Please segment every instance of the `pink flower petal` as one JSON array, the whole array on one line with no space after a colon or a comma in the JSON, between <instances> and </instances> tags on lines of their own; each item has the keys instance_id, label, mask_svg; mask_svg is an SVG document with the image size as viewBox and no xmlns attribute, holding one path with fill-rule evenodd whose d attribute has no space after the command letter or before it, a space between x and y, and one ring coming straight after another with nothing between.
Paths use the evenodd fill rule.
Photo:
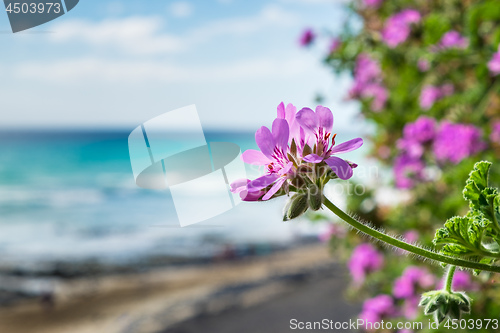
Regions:
<instances>
[{"instance_id":1,"label":"pink flower petal","mask_svg":"<svg viewBox=\"0 0 500 333\"><path fill-rule=\"evenodd\" d=\"M259 165L266 165L272 162L268 157L267 157L260 151L249 149L242 153L241 158L244 162L248 164Z\"/></svg>"},{"instance_id":2,"label":"pink flower petal","mask_svg":"<svg viewBox=\"0 0 500 333\"><path fill-rule=\"evenodd\" d=\"M273 152L276 145L274 138L271 132L267 127L263 126L256 132L255 136L256 142L258 146L264 155L270 159L272 159Z\"/></svg>"},{"instance_id":3,"label":"pink flower petal","mask_svg":"<svg viewBox=\"0 0 500 333\"><path fill-rule=\"evenodd\" d=\"M272 134L277 147L283 150L287 147L288 143L289 135L289 127L288 122L284 119L283 119L278 118L273 121L272 130Z\"/></svg>"},{"instance_id":4,"label":"pink flower petal","mask_svg":"<svg viewBox=\"0 0 500 333\"><path fill-rule=\"evenodd\" d=\"M264 201L270 199L281 187L286 180L286 178L282 177L281 178L276 181L276 182L271 188L264 196L262 199Z\"/></svg>"},{"instance_id":5,"label":"pink flower petal","mask_svg":"<svg viewBox=\"0 0 500 333\"><path fill-rule=\"evenodd\" d=\"M293 104L289 103L286 107L285 114L286 114L285 118L291 127L294 122L295 122L295 118L297 111L297 109Z\"/></svg>"},{"instance_id":6,"label":"pink flower petal","mask_svg":"<svg viewBox=\"0 0 500 333\"><path fill-rule=\"evenodd\" d=\"M319 126L324 128L328 134L329 133L330 133L332 129L334 120L333 115L330 109L326 107L321 106L317 106L316 109L316 114L319 120Z\"/></svg>"},{"instance_id":7,"label":"pink flower petal","mask_svg":"<svg viewBox=\"0 0 500 333\"><path fill-rule=\"evenodd\" d=\"M352 177L353 173L352 167L344 160L340 158L333 156L329 158L325 160L325 161L336 174L340 179L346 180Z\"/></svg>"},{"instance_id":8,"label":"pink flower petal","mask_svg":"<svg viewBox=\"0 0 500 333\"><path fill-rule=\"evenodd\" d=\"M349 152L355 150L359 148L363 145L363 140L360 138L356 138L354 139L353 139L335 146L333 148L331 152L332 154L336 154Z\"/></svg>"},{"instance_id":9,"label":"pink flower petal","mask_svg":"<svg viewBox=\"0 0 500 333\"><path fill-rule=\"evenodd\" d=\"M287 118L286 117L285 108L284 102L282 102L278 105L277 110L277 117L283 119Z\"/></svg>"},{"instance_id":10,"label":"pink flower petal","mask_svg":"<svg viewBox=\"0 0 500 333\"><path fill-rule=\"evenodd\" d=\"M311 133L315 133L317 129L319 124L319 120L318 117L314 111L308 108L303 108L297 113L296 118L296 119L302 128L307 131Z\"/></svg>"},{"instance_id":11,"label":"pink flower petal","mask_svg":"<svg viewBox=\"0 0 500 333\"><path fill-rule=\"evenodd\" d=\"M281 176L282 176L289 172L290 169L292 168L293 164L294 163L290 162L277 173Z\"/></svg>"},{"instance_id":12,"label":"pink flower petal","mask_svg":"<svg viewBox=\"0 0 500 333\"><path fill-rule=\"evenodd\" d=\"M240 191L240 198L244 201L252 202L253 201L258 201L265 193L264 191L250 192L246 191L242 191L241 193Z\"/></svg>"},{"instance_id":13,"label":"pink flower petal","mask_svg":"<svg viewBox=\"0 0 500 333\"><path fill-rule=\"evenodd\" d=\"M265 175L258 178L248 183L247 187L249 192L255 192L261 190L275 182L279 177L279 175L275 174L268 174L270 175Z\"/></svg>"},{"instance_id":14,"label":"pink flower petal","mask_svg":"<svg viewBox=\"0 0 500 333\"><path fill-rule=\"evenodd\" d=\"M247 189L247 184L251 181L248 179L238 179L230 184L230 189L232 193L239 193Z\"/></svg>"},{"instance_id":15,"label":"pink flower petal","mask_svg":"<svg viewBox=\"0 0 500 333\"><path fill-rule=\"evenodd\" d=\"M309 154L303 158L304 161L310 163L319 163L323 161L323 157L320 156L315 154Z\"/></svg>"}]
</instances>

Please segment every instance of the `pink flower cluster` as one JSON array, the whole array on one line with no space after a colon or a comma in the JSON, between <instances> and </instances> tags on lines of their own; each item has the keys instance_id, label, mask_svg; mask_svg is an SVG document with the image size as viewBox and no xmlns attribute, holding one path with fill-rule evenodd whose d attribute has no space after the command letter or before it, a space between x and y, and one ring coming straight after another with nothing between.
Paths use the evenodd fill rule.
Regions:
<instances>
[{"instance_id":1,"label":"pink flower cluster","mask_svg":"<svg viewBox=\"0 0 500 333\"><path fill-rule=\"evenodd\" d=\"M436 157L439 161L448 161L457 164L464 159L477 153L485 149L487 145L481 140L482 134L480 129L472 125L460 124L453 124L446 121L441 124L439 131L435 137L433 150Z\"/></svg>"},{"instance_id":2,"label":"pink flower cluster","mask_svg":"<svg viewBox=\"0 0 500 333\"><path fill-rule=\"evenodd\" d=\"M464 37L458 32L454 30L452 30L445 33L437 45L432 48L435 50L442 50L455 48L456 49L463 49L467 48L469 43L468 39Z\"/></svg>"},{"instance_id":3,"label":"pink flower cluster","mask_svg":"<svg viewBox=\"0 0 500 333\"><path fill-rule=\"evenodd\" d=\"M374 60L368 55L364 53L362 53L357 56L354 72L354 84L349 93L349 98L373 98L371 105L372 111L379 111L383 109L388 98L388 91L383 85L381 81L382 76L381 75L382 71L378 62Z\"/></svg>"},{"instance_id":4,"label":"pink flower cluster","mask_svg":"<svg viewBox=\"0 0 500 333\"><path fill-rule=\"evenodd\" d=\"M382 39L389 47L393 48L403 42L407 40L411 32L411 24L417 23L421 20L421 16L419 12L415 10L411 9L406 9L390 17L386 22L384 28L382 32Z\"/></svg>"},{"instance_id":5,"label":"pink flower cluster","mask_svg":"<svg viewBox=\"0 0 500 333\"><path fill-rule=\"evenodd\" d=\"M401 152L395 161L394 169L396 185L399 188L411 188L415 185L415 180L423 180L423 171L425 167L422 157L426 146L429 145L434 138L436 133L436 123L434 119L427 117L421 117L413 123L408 123L403 130L403 138L397 142L397 146Z\"/></svg>"},{"instance_id":6,"label":"pink flower cluster","mask_svg":"<svg viewBox=\"0 0 500 333\"><path fill-rule=\"evenodd\" d=\"M380 270L384 263L384 257L372 244L368 243L364 243L356 247L353 251L350 259L348 263L348 267L355 283L355 284L360 285L364 282L365 278L369 273Z\"/></svg>"},{"instance_id":7,"label":"pink flower cluster","mask_svg":"<svg viewBox=\"0 0 500 333\"><path fill-rule=\"evenodd\" d=\"M409 319L414 319L418 312L418 305L420 298L420 291L425 290L435 285L436 280L435 276L429 273L426 269L414 266L410 266L406 268L401 277L395 280L393 287L393 295L398 299L404 299L402 314Z\"/></svg>"},{"instance_id":8,"label":"pink flower cluster","mask_svg":"<svg viewBox=\"0 0 500 333\"><path fill-rule=\"evenodd\" d=\"M336 145L335 138L336 134L332 135L332 131L334 119L331 110L322 106L317 106L314 112L311 108L304 108L297 112L297 108L290 103L285 107L283 102L278 105L277 112L277 117L273 122L271 129L263 125L255 134L256 143L260 150L246 150L242 155L242 160L249 164L265 166L266 174L253 180L247 179L239 179L231 184L231 192L239 194L243 201L270 200L273 196L283 195L289 192L290 185L295 180L315 182L318 175L306 171L315 166L328 168L340 179L347 180L353 176L353 168L358 166L334 155L345 153L355 150L362 146L363 140L358 138Z\"/></svg>"},{"instance_id":9,"label":"pink flower cluster","mask_svg":"<svg viewBox=\"0 0 500 333\"><path fill-rule=\"evenodd\" d=\"M425 110L429 109L433 106L435 102L441 99L454 93L454 86L451 84L445 84L441 86L425 85L421 92L419 101L420 103L420 107Z\"/></svg>"},{"instance_id":10,"label":"pink flower cluster","mask_svg":"<svg viewBox=\"0 0 500 333\"><path fill-rule=\"evenodd\" d=\"M436 159L441 162L449 162L457 164L463 160L485 149L487 145L481 140L482 134L480 129L472 125L464 124L454 124L444 121L438 126L435 120L431 118L422 116L413 123L408 123L403 130L403 137L397 142L397 146L400 152L395 162L394 170L396 185L399 188L412 188L416 181L423 180L425 164L423 158L424 153L427 148L432 151Z\"/></svg>"},{"instance_id":11,"label":"pink flower cluster","mask_svg":"<svg viewBox=\"0 0 500 333\"><path fill-rule=\"evenodd\" d=\"M490 72L493 76L499 75L500 73L500 45L499 48L497 52L493 54L493 56L491 60L489 61L487 65Z\"/></svg>"},{"instance_id":12,"label":"pink flower cluster","mask_svg":"<svg viewBox=\"0 0 500 333\"><path fill-rule=\"evenodd\" d=\"M369 328L375 326L374 324L379 322L385 318L389 318L394 316L398 313L394 304L394 299L389 295L382 294L375 297L368 299L364 302L361 314L359 315L359 319L364 320L366 330L369 330Z\"/></svg>"}]
</instances>

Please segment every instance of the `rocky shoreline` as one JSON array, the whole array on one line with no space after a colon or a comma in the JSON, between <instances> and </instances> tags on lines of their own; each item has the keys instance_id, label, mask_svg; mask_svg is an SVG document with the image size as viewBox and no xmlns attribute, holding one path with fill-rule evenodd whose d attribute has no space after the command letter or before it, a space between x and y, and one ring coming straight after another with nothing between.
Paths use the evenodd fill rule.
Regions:
<instances>
[{"instance_id":1,"label":"rocky shoreline","mask_svg":"<svg viewBox=\"0 0 500 333\"><path fill-rule=\"evenodd\" d=\"M267 256L246 258L241 260L225 261L208 265L187 265L174 268L152 269L142 272L126 273L66 279L55 285L52 296L18 300L15 304L4 308L0 314L0 331L15 333L30 331L57 333L112 332L158 332L167 330L184 322L206 316L212 316L237 309L244 309L264 303L314 282L331 279L333 275L343 272L329 255L327 248L324 244L314 244L275 253Z\"/></svg>"}]
</instances>

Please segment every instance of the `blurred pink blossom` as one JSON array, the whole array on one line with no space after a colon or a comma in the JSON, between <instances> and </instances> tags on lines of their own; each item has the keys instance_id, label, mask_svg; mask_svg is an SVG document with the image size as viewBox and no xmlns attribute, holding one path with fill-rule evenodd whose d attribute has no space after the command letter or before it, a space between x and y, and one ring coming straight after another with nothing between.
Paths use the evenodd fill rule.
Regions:
<instances>
[{"instance_id":1,"label":"blurred pink blossom","mask_svg":"<svg viewBox=\"0 0 500 333\"><path fill-rule=\"evenodd\" d=\"M434 104L436 102L444 97L452 95L454 91L454 88L452 84L444 84L446 85L438 86L428 85L424 86L421 92L419 101L421 109L427 110L431 108Z\"/></svg>"},{"instance_id":2,"label":"blurred pink blossom","mask_svg":"<svg viewBox=\"0 0 500 333\"><path fill-rule=\"evenodd\" d=\"M472 280L471 275L470 273L465 271L459 270L457 270L454 274L452 284L452 289L458 291L474 291L478 290L479 286L477 283ZM441 279L437 285L437 288L442 288L444 285L444 279Z\"/></svg>"},{"instance_id":3,"label":"blurred pink blossom","mask_svg":"<svg viewBox=\"0 0 500 333\"><path fill-rule=\"evenodd\" d=\"M300 46L305 47L310 46L314 41L316 37L316 36L313 30L309 28L306 28L302 33L299 39L299 42Z\"/></svg>"},{"instance_id":4,"label":"blurred pink blossom","mask_svg":"<svg viewBox=\"0 0 500 333\"><path fill-rule=\"evenodd\" d=\"M403 130L403 140L412 140L421 143L425 143L430 141L434 138L436 131L436 120L430 117L420 116L415 122L406 124Z\"/></svg>"},{"instance_id":5,"label":"blurred pink blossom","mask_svg":"<svg viewBox=\"0 0 500 333\"><path fill-rule=\"evenodd\" d=\"M393 295L397 298L411 298L418 295L419 292L418 289L427 289L435 284L435 276L428 272L427 269L414 266L410 266L405 269L402 276L395 280L393 287Z\"/></svg>"},{"instance_id":6,"label":"blurred pink blossom","mask_svg":"<svg viewBox=\"0 0 500 333\"><path fill-rule=\"evenodd\" d=\"M493 76L499 75L500 73L500 46L499 49L496 53L494 53L492 58L488 63L488 68L490 72Z\"/></svg>"},{"instance_id":7,"label":"blurred pink blossom","mask_svg":"<svg viewBox=\"0 0 500 333\"><path fill-rule=\"evenodd\" d=\"M363 304L362 311L358 318L364 320L366 330L374 326L373 324L379 322L384 319L396 315L397 311L394 305L394 301L392 297L388 295L382 294L377 296L370 299L365 300ZM371 325L366 325L367 322L372 324Z\"/></svg>"},{"instance_id":8,"label":"blurred pink blossom","mask_svg":"<svg viewBox=\"0 0 500 333\"><path fill-rule=\"evenodd\" d=\"M372 102L371 107L373 111L379 111L383 109L388 98L388 92L386 88L379 83L374 83L366 86L360 95L364 98L373 98Z\"/></svg>"},{"instance_id":9,"label":"blurred pink blossom","mask_svg":"<svg viewBox=\"0 0 500 333\"><path fill-rule=\"evenodd\" d=\"M356 63L354 70L354 85L349 91L349 98L373 98L371 106L373 111L379 111L383 109L388 98L388 92L381 82L381 76L382 72L379 63L371 58L370 56L364 53L362 53L357 56Z\"/></svg>"},{"instance_id":10,"label":"blurred pink blossom","mask_svg":"<svg viewBox=\"0 0 500 333\"><path fill-rule=\"evenodd\" d=\"M414 23L418 23L422 17L418 11L411 9L406 9L388 18L385 24L384 28L382 32L382 38L389 47L393 48L403 42L407 39L411 32L410 25Z\"/></svg>"},{"instance_id":11,"label":"blurred pink blossom","mask_svg":"<svg viewBox=\"0 0 500 333\"><path fill-rule=\"evenodd\" d=\"M424 178L423 172L425 165L420 159L410 156L405 153L396 158L394 167L395 183L396 187L402 189L407 189L411 188L415 186L415 182Z\"/></svg>"},{"instance_id":12,"label":"blurred pink blossom","mask_svg":"<svg viewBox=\"0 0 500 333\"><path fill-rule=\"evenodd\" d=\"M490 136L490 140L495 143L500 144L500 121L498 121L493 124L492 129Z\"/></svg>"},{"instance_id":13,"label":"blurred pink blossom","mask_svg":"<svg viewBox=\"0 0 500 333\"><path fill-rule=\"evenodd\" d=\"M425 165L422 159L425 149L425 145L433 141L435 137L437 127L435 119L429 117L421 116L415 122L406 124L403 130L403 137L397 141L397 146L400 151L400 155L395 159L394 170L396 187L406 189L414 187L416 181L423 180L424 176L423 172Z\"/></svg>"},{"instance_id":14,"label":"blurred pink blossom","mask_svg":"<svg viewBox=\"0 0 500 333\"><path fill-rule=\"evenodd\" d=\"M358 245L353 251L350 259L348 263L348 267L353 278L355 283L359 285L362 284L367 274L381 269L384 263L384 257L372 244L368 243L363 243L365 244Z\"/></svg>"},{"instance_id":15,"label":"blurred pink blossom","mask_svg":"<svg viewBox=\"0 0 500 333\"><path fill-rule=\"evenodd\" d=\"M457 164L464 159L473 155L485 149L486 145L482 140L482 131L473 125L467 124L453 124L445 121L441 125L435 138L433 149L436 158L441 161L448 161Z\"/></svg>"},{"instance_id":16,"label":"blurred pink blossom","mask_svg":"<svg viewBox=\"0 0 500 333\"><path fill-rule=\"evenodd\" d=\"M459 32L452 30L443 35L439 44L442 48L458 48L463 49L467 47L468 45L468 39L462 36Z\"/></svg>"},{"instance_id":17,"label":"blurred pink blossom","mask_svg":"<svg viewBox=\"0 0 500 333\"><path fill-rule=\"evenodd\" d=\"M419 309L420 295L415 295L404 300L404 301L402 309L402 313L404 317L410 320L412 320L416 319L419 313Z\"/></svg>"}]
</instances>

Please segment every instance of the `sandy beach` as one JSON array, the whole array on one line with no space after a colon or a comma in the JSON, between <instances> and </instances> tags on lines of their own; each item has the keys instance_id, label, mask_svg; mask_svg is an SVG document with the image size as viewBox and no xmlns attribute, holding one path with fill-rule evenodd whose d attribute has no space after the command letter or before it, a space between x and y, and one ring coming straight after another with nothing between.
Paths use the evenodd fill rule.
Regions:
<instances>
[{"instance_id":1,"label":"sandy beach","mask_svg":"<svg viewBox=\"0 0 500 333\"><path fill-rule=\"evenodd\" d=\"M346 320L359 312L359 306L346 305L342 298L342 292L346 285L344 268L338 266L329 254L325 244L316 244L276 253L268 256L197 266L155 269L147 272L74 279L59 284L51 297L22 301L13 306L4 307L0 314L0 332L19 333L23 332L54 333L135 332L139 333L164 332L288 332L290 319L295 316L300 320L318 320L324 318Z\"/></svg>"},{"instance_id":2,"label":"sandy beach","mask_svg":"<svg viewBox=\"0 0 500 333\"><path fill-rule=\"evenodd\" d=\"M202 315L186 321L163 331L162 333L231 333L235 332L242 333L269 333L292 332L297 331L290 328L290 320L295 319L302 322L315 322L327 319L336 322L345 322L360 312L360 305L346 303L341 297L346 285L345 281L338 273L343 270L336 270L330 277L315 278L297 283L295 287L263 303L246 308L235 308L216 315ZM309 330L302 330L302 332L309 332Z\"/></svg>"}]
</instances>

